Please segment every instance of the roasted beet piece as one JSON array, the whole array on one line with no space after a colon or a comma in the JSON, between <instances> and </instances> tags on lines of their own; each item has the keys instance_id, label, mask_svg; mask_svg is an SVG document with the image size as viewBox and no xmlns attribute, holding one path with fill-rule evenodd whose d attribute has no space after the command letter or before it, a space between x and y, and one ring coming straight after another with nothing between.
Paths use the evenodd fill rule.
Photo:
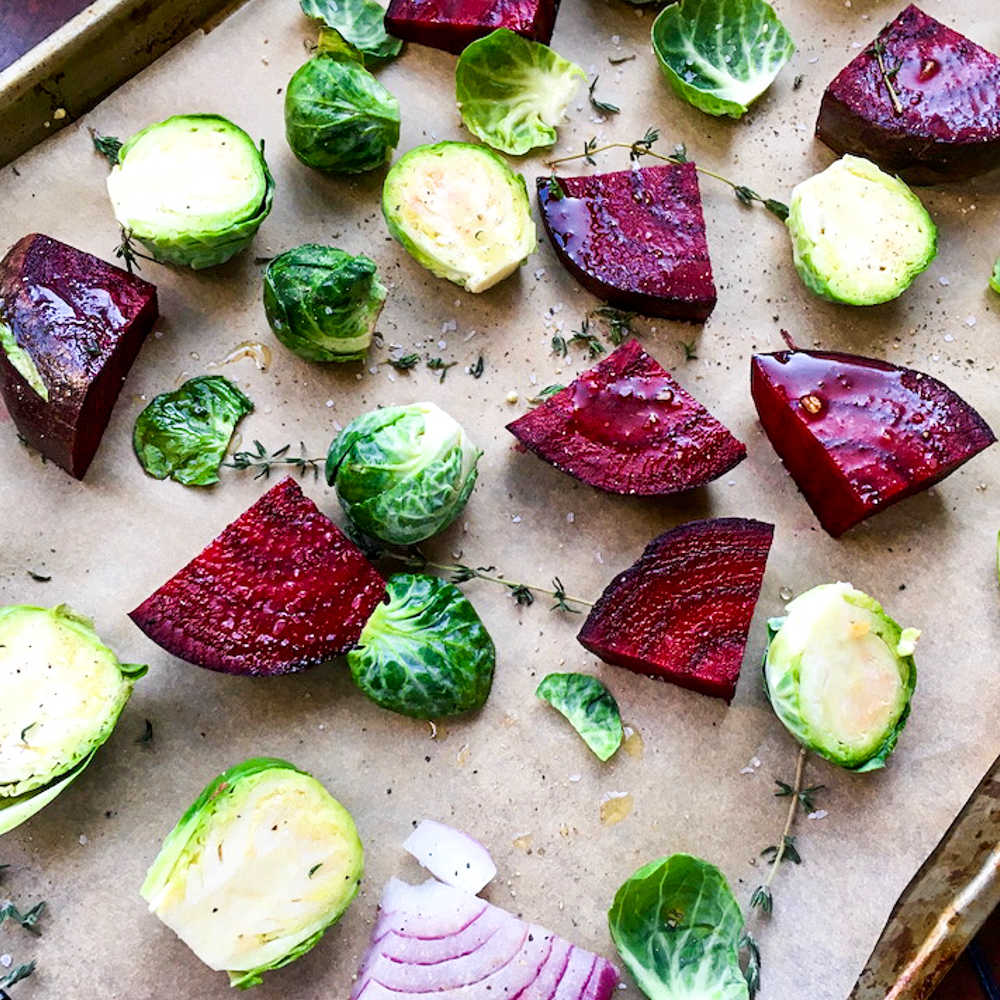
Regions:
<instances>
[{"instance_id":1,"label":"roasted beet piece","mask_svg":"<svg viewBox=\"0 0 1000 1000\"><path fill-rule=\"evenodd\" d=\"M0 352L0 391L19 432L28 443L79 480L83 477L96 451L125 378L158 314L155 286L104 261L42 234L23 236L0 263L0 329L0 341L6 341Z\"/></svg>"},{"instance_id":2,"label":"roasted beet piece","mask_svg":"<svg viewBox=\"0 0 1000 1000\"><path fill-rule=\"evenodd\" d=\"M751 365L751 391L764 431L826 531L836 537L869 516L936 483L996 440L993 433L979 414L944 384L925 374L875 359L839 353L790 350L754 356Z\"/></svg>"},{"instance_id":3,"label":"roasted beet piece","mask_svg":"<svg viewBox=\"0 0 1000 1000\"><path fill-rule=\"evenodd\" d=\"M306 497L293 479L285 478L224 530L206 549L130 614L130 618L155 642L175 656L205 668L234 674L273 675L295 671L327 661L355 645L371 612L385 594L385 583L358 548Z\"/></svg>"},{"instance_id":4,"label":"roasted beet piece","mask_svg":"<svg viewBox=\"0 0 1000 1000\"><path fill-rule=\"evenodd\" d=\"M757 602L774 530L773 525L749 519L725 518L690 522L656 537L646 548L641 558L609 583L577 636L581 644L606 662L669 681L683 687L730 701L735 693L752 616Z\"/></svg>"},{"instance_id":5,"label":"roasted beet piece","mask_svg":"<svg viewBox=\"0 0 1000 1000\"><path fill-rule=\"evenodd\" d=\"M559 0L390 0L385 19L386 29L396 37L458 54L469 44L499 28L506 28L533 40L548 43L552 36Z\"/></svg>"},{"instance_id":6,"label":"roasted beet piece","mask_svg":"<svg viewBox=\"0 0 1000 1000\"><path fill-rule=\"evenodd\" d=\"M589 292L614 306L652 316L703 322L713 310L717 300L708 248L697 173L693 163L659 165L599 175L537 179L538 198L544 226L560 262Z\"/></svg>"},{"instance_id":7,"label":"roasted beet piece","mask_svg":"<svg viewBox=\"0 0 1000 1000\"><path fill-rule=\"evenodd\" d=\"M922 184L963 179L1000 165L1000 58L911 5L882 31L876 43L862 51L835 79L824 94L816 129L818 137L838 153L854 153L872 160L911 183ZM883 71L875 45L881 48Z\"/></svg>"},{"instance_id":8,"label":"roasted beet piece","mask_svg":"<svg viewBox=\"0 0 1000 1000\"><path fill-rule=\"evenodd\" d=\"M664 495L700 487L724 474L746 457L746 447L670 376L634 339L629 341L542 404L506 427L527 448L561 470L594 487L616 494Z\"/></svg>"}]
</instances>

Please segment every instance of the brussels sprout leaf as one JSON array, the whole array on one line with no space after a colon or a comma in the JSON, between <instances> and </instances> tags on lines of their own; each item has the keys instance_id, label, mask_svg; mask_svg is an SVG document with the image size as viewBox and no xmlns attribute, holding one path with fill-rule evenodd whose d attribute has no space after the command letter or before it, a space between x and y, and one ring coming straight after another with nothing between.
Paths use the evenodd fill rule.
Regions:
<instances>
[{"instance_id":1,"label":"brussels sprout leaf","mask_svg":"<svg viewBox=\"0 0 1000 1000\"><path fill-rule=\"evenodd\" d=\"M159 395L138 415L133 434L134 451L145 471L156 479L171 478L187 486L204 486L219 482L218 471L235 428L240 419L253 410L253 404L237 387L222 376L202 376L187 381L176 391Z\"/></svg>"},{"instance_id":2,"label":"brussels sprout leaf","mask_svg":"<svg viewBox=\"0 0 1000 1000\"><path fill-rule=\"evenodd\" d=\"M723 874L714 866L690 855L678 854L646 864L619 888L608 916L611 935L621 957L643 992L652 1000L685 1000L692 997L711 997L715 1000L746 1000L751 995L738 959L745 920Z\"/></svg>"},{"instance_id":3,"label":"brussels sprout leaf","mask_svg":"<svg viewBox=\"0 0 1000 1000\"><path fill-rule=\"evenodd\" d=\"M998 258L996 262L992 278L991 277L990 285L993 290L1000 294L1000 258Z\"/></svg>"},{"instance_id":4,"label":"brussels sprout leaf","mask_svg":"<svg viewBox=\"0 0 1000 1000\"><path fill-rule=\"evenodd\" d=\"M748 110L748 106L768 88L795 50L793 41L771 6L763 0L683 0L662 10L652 28L653 48L665 76L674 90L691 105L711 115L739 118Z\"/></svg>"},{"instance_id":5,"label":"brussels sprout leaf","mask_svg":"<svg viewBox=\"0 0 1000 1000\"><path fill-rule=\"evenodd\" d=\"M389 35L384 27L384 9L374 0L300 0L301 9L309 17L320 20L328 27L338 32L346 42L360 50L368 60L388 60L398 55L402 47L402 41Z\"/></svg>"},{"instance_id":6,"label":"brussels sprout leaf","mask_svg":"<svg viewBox=\"0 0 1000 1000\"><path fill-rule=\"evenodd\" d=\"M588 746L600 760L607 761L619 749L623 736L623 729L617 702L602 682L594 677L578 673L554 673L546 676L536 689L536 695L564 715Z\"/></svg>"}]
</instances>

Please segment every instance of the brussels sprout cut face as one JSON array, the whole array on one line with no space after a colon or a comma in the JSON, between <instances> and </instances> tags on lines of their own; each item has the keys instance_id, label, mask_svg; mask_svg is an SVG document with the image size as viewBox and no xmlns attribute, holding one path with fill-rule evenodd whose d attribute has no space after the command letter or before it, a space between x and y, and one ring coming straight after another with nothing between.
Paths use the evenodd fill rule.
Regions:
<instances>
[{"instance_id":1,"label":"brussels sprout cut face","mask_svg":"<svg viewBox=\"0 0 1000 1000\"><path fill-rule=\"evenodd\" d=\"M355 896L363 870L363 849L350 814L312 777L281 760L255 758L228 770L206 788L167 838L141 889L150 909L185 942L206 965L217 971L228 970L232 985L246 988L258 984L262 973L288 964L312 948L328 927L338 919Z\"/></svg>"},{"instance_id":2,"label":"brussels sprout cut face","mask_svg":"<svg viewBox=\"0 0 1000 1000\"><path fill-rule=\"evenodd\" d=\"M244 130L217 115L187 115L173 117L143 129L121 146L119 161L107 179L108 190L117 220L161 261L200 269L222 263L247 246L270 210L274 185L261 152Z\"/></svg>"},{"instance_id":3,"label":"brussels sprout cut face","mask_svg":"<svg viewBox=\"0 0 1000 1000\"><path fill-rule=\"evenodd\" d=\"M388 292L376 276L376 264L364 255L353 256L339 249L313 244L307 244L281 254L269 263L264 276L264 303L266 315L275 335L285 346L307 360L321 362L341 362L363 359L371 342L377 320Z\"/></svg>"},{"instance_id":4,"label":"brussels sprout cut face","mask_svg":"<svg viewBox=\"0 0 1000 1000\"><path fill-rule=\"evenodd\" d=\"M937 253L937 229L921 202L903 182L884 172L868 160L849 155L794 188L787 223L792 240L795 265L803 281L812 291L832 301L855 305L874 305L895 299L930 265Z\"/></svg>"},{"instance_id":5,"label":"brussels sprout cut face","mask_svg":"<svg viewBox=\"0 0 1000 1000\"><path fill-rule=\"evenodd\" d=\"M0 607L0 834L9 831L39 810L79 775L110 735L138 677L146 673L146 667L119 663L114 653L102 644L89 622L62 605L53 609L25 606Z\"/></svg>"},{"instance_id":6,"label":"brussels sprout cut face","mask_svg":"<svg viewBox=\"0 0 1000 1000\"><path fill-rule=\"evenodd\" d=\"M846 769L865 771L881 768L892 751L907 718L917 678L913 655L919 631L899 627L874 599L845 583L819 585L788 604L786 617L769 622L771 639L765 660L765 685L776 714L800 743Z\"/></svg>"},{"instance_id":7,"label":"brussels sprout cut face","mask_svg":"<svg viewBox=\"0 0 1000 1000\"><path fill-rule=\"evenodd\" d=\"M433 403L416 403L371 411L352 421L331 444L326 463L326 474L348 516L363 532L390 544L407 545L422 541L447 527L460 514L475 484L480 453L470 442L460 424Z\"/></svg>"},{"instance_id":8,"label":"brussels sprout cut face","mask_svg":"<svg viewBox=\"0 0 1000 1000\"><path fill-rule=\"evenodd\" d=\"M483 292L514 272L536 248L536 234L523 177L514 173L500 157L483 147L458 142L446 142L414 148L399 159L388 173L383 190L382 208L390 232L418 262L439 277L444 277L471 292Z\"/></svg>"}]
</instances>

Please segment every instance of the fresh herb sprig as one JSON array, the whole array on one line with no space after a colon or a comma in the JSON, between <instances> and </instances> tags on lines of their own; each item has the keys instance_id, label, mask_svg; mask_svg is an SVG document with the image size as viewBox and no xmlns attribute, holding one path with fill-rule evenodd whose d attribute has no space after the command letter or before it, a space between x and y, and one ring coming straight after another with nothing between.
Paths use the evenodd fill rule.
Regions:
<instances>
[{"instance_id":1,"label":"fresh herb sprig","mask_svg":"<svg viewBox=\"0 0 1000 1000\"><path fill-rule=\"evenodd\" d=\"M390 355L386 362L398 371L405 371L413 368L420 363L420 356L415 353L413 353L391 357Z\"/></svg>"},{"instance_id":2,"label":"fresh herb sprig","mask_svg":"<svg viewBox=\"0 0 1000 1000\"><path fill-rule=\"evenodd\" d=\"M612 103L599 99L595 94L595 89L600 78L601 77L596 74L589 87L588 93L590 104L594 110L602 114L616 114L620 112L620 107Z\"/></svg>"},{"instance_id":3,"label":"fresh herb sprig","mask_svg":"<svg viewBox=\"0 0 1000 1000\"><path fill-rule=\"evenodd\" d=\"M889 95L895 115L902 115L904 111L901 101L895 87L894 82L902 66L902 60L898 61L893 67L888 67L885 60L886 50L884 43L880 38L873 43L871 50L876 59L882 79Z\"/></svg>"},{"instance_id":4,"label":"fresh herb sprig","mask_svg":"<svg viewBox=\"0 0 1000 1000\"><path fill-rule=\"evenodd\" d=\"M579 329L572 331L569 343L586 347L589 358L598 358L607 352L601 340L591 333L589 316L585 316Z\"/></svg>"},{"instance_id":5,"label":"fresh herb sprig","mask_svg":"<svg viewBox=\"0 0 1000 1000\"><path fill-rule=\"evenodd\" d=\"M291 467L299 471L300 475L304 477L309 473L313 474L314 479L318 479L321 464L325 462L325 458L308 458L304 443L300 442L300 455L289 454L292 445L287 444L272 452L268 451L260 441L254 440L252 449L234 453L230 461L222 463L224 467L234 468L241 471L251 469L255 471L254 479L268 479L272 471L280 467Z\"/></svg>"},{"instance_id":6,"label":"fresh herb sprig","mask_svg":"<svg viewBox=\"0 0 1000 1000\"><path fill-rule=\"evenodd\" d=\"M112 167L119 163L119 156L123 143L117 137L99 134L95 128L89 129L93 144L97 152L104 156Z\"/></svg>"},{"instance_id":7,"label":"fresh herb sprig","mask_svg":"<svg viewBox=\"0 0 1000 1000\"><path fill-rule=\"evenodd\" d=\"M28 963L16 966L0 978L0 1000L10 1000L10 996L6 993L6 989L27 978L32 975L36 968L36 961L31 961Z\"/></svg>"},{"instance_id":8,"label":"fresh herb sprig","mask_svg":"<svg viewBox=\"0 0 1000 1000\"><path fill-rule=\"evenodd\" d=\"M120 231L121 243L115 247L114 252L115 257L122 260L129 274L133 274L135 270L141 270L140 259L155 262L154 258L135 249L132 230L122 227Z\"/></svg>"},{"instance_id":9,"label":"fresh herb sprig","mask_svg":"<svg viewBox=\"0 0 1000 1000\"><path fill-rule=\"evenodd\" d=\"M428 369L439 372L439 382L444 383L448 370L456 365L458 362L446 362L440 357L427 358L426 364Z\"/></svg>"},{"instance_id":10,"label":"fresh herb sprig","mask_svg":"<svg viewBox=\"0 0 1000 1000\"><path fill-rule=\"evenodd\" d=\"M589 315L602 321L606 327L608 340L615 347L620 346L626 339L638 335L633 326L635 313L620 309L612 306L603 305L594 309Z\"/></svg>"},{"instance_id":11,"label":"fresh herb sprig","mask_svg":"<svg viewBox=\"0 0 1000 1000\"><path fill-rule=\"evenodd\" d=\"M42 933L36 924L48 905L43 901L38 903L28 911L21 913L13 902L8 901L0 907L0 926L8 919L20 925L24 929L37 936Z\"/></svg>"}]
</instances>

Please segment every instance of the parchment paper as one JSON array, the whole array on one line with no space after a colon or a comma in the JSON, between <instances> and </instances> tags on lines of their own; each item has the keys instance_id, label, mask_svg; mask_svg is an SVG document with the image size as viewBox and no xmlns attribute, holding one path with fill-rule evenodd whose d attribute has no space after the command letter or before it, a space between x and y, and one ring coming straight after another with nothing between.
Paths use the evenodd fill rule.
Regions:
<instances>
[{"instance_id":1,"label":"parchment paper","mask_svg":"<svg viewBox=\"0 0 1000 1000\"><path fill-rule=\"evenodd\" d=\"M648 349L749 445L749 459L709 488L682 499L649 501L603 496L512 447L503 423L524 411L528 396L588 366L579 350L562 362L548 351L554 330L570 331L596 302L562 271L544 241L519 275L477 298L430 276L387 237L378 208L381 175L328 180L298 164L283 140L282 91L312 32L293 0L254 0L206 37L193 38L0 176L0 243L37 229L109 258L119 237L104 191L106 164L91 149L86 126L123 136L174 112L218 110L264 139L278 186L274 209L250 253L201 275L144 264L160 291L162 318L135 365L87 479L82 485L20 446L10 423L1 427L3 602L68 603L95 617L100 632L124 659L150 662L114 735L84 777L52 805L0 842L0 862L10 863L0 895L50 902L39 941L8 924L0 932L0 952L40 961L36 975L16 988L18 998L219 998L230 995L224 976L209 971L145 909L137 889L164 836L212 775L250 755L278 754L315 773L353 813L368 850L362 895L311 955L267 979L255 996L304 1000L345 996L368 937L380 888L391 874L418 875L398 847L414 821L429 815L465 828L491 846L501 874L488 894L494 901L612 957L604 916L617 886L642 862L673 851L691 851L721 865L744 904L761 877L760 850L778 838L787 802L772 797L775 776L790 781L797 750L760 693L764 618L782 611L781 593L843 578L881 598L897 620L924 628L913 717L886 771L855 777L811 759L806 781L827 786L818 799L826 818L799 821L802 864L780 872L773 919L751 922L763 950L764 1000L843 1000L900 893L998 753L998 605L992 552L1000 515L997 451L987 452L936 489L888 510L836 542L823 533L757 425L747 386L749 353L780 348L780 326L804 344L884 356L942 377L999 427L997 307L985 284L1000 243L999 178L920 192L941 228L940 258L899 302L871 311L832 306L811 296L794 275L784 228L766 212L744 210L720 184L702 183L720 302L704 329L660 321L639 323ZM525 609L486 583L466 585L500 647L494 694L480 716L430 729L374 707L353 688L342 664L269 681L219 676L175 660L147 641L125 615L261 494L266 484L229 470L218 488L199 491L146 479L130 451L131 424L145 401L194 374L219 370L238 380L258 405L241 432L272 447L302 441L319 457L339 425L376 404L435 399L463 422L484 451L479 484L461 520L428 550L543 584L558 574L572 593L593 597L655 534L697 516L741 515L773 520L777 533L739 687L733 706L598 663L573 640L580 618L551 614L544 599ZM560 133L559 151L576 151L589 136L630 140L656 124L666 149L685 140L692 156L776 198L833 159L811 134L824 84L897 12L898 3L784 2L779 6L800 50L767 96L739 123L710 119L676 99L661 79L647 40L652 16L616 2L566 0L553 46L601 77L598 94L624 108L618 117L599 123L582 93ZM424 367L395 374L375 349L367 366L319 367L301 361L273 341L263 317L255 259L306 241L327 242L375 257L392 290L380 326L386 343L460 362L443 381ZM541 675L558 668L593 671L608 683L646 748L602 766L533 691ZM453 56L411 45L379 78L402 99L402 151L427 140L464 137L453 104ZM928 11L1000 49L1000 18L991 0L925 1ZM633 812L616 826L601 825L601 800L619 792L633 796ZM274 350L266 373L248 359L216 365L247 339ZM309 479L305 487L328 514L340 517L332 491ZM482 353L487 373L477 382L463 370ZM145 718L155 726L152 745L139 745ZM694 339L698 358L686 363L680 342ZM625 154L601 159L601 169L622 169ZM522 162L530 183L545 156ZM638 57L616 68L607 59L633 53ZM27 570L53 575L50 583L34 583Z\"/></svg>"}]
</instances>

